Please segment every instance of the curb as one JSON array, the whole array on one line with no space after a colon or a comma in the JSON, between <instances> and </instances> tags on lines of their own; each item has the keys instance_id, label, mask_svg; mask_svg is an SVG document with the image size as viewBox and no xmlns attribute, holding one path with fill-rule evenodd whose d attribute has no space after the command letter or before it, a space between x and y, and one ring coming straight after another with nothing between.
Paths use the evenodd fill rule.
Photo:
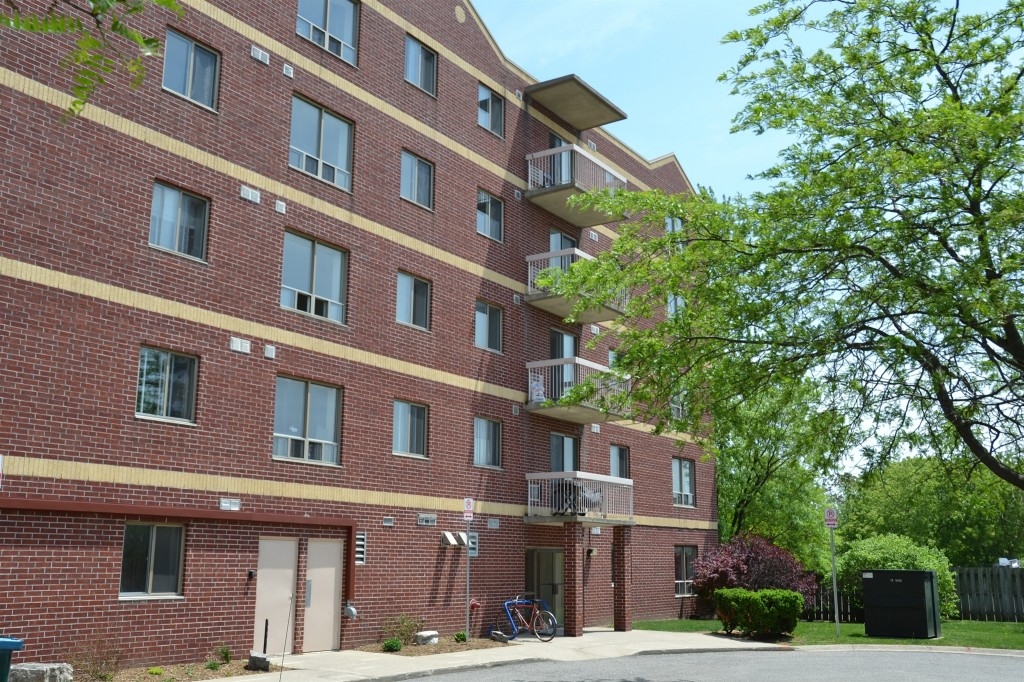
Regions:
<instances>
[{"instance_id":1,"label":"curb","mask_svg":"<svg viewBox=\"0 0 1024 682\"><path fill-rule=\"evenodd\" d=\"M1014 649L1000 649L969 647L926 645L919 645L845 644L837 644L835 645L802 645L794 648L798 650L839 651L894 651L932 653L965 654L1013 657L1024 657L1024 650Z\"/></svg>"},{"instance_id":2,"label":"curb","mask_svg":"<svg viewBox=\"0 0 1024 682\"><path fill-rule=\"evenodd\" d=\"M376 682L393 682L437 675L502 667L513 665L538 663L555 660L544 658L530 658L489 662L469 663L437 668L427 669L412 672L380 677L362 678Z\"/></svg>"}]
</instances>

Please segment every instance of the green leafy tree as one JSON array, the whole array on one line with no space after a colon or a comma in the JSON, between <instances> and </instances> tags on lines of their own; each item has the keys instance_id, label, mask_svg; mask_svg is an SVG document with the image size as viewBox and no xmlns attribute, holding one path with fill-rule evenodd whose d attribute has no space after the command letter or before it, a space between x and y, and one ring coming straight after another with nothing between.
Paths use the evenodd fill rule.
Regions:
<instances>
[{"instance_id":1,"label":"green leafy tree","mask_svg":"<svg viewBox=\"0 0 1024 682\"><path fill-rule=\"evenodd\" d=\"M1018 322L1024 307L1024 52L1024 0L1009 0L986 14L963 14L958 4L933 0L771 0L757 8L761 24L726 37L748 48L739 65L724 76L747 102L735 120L737 130L784 130L793 141L761 177L774 183L771 190L721 202L704 189L688 199L651 192L589 195L582 202L631 219L614 246L598 260L581 262L555 284L565 293L582 295L581 308L612 299L624 285L636 292L624 315L619 369L633 377L630 395L636 417L700 432L717 404L755 393L784 379L810 377L825 387L823 403L846 414L848 423L875 427L861 452L876 463L914 449L944 456L969 454L1003 480L1024 490L1024 342ZM684 220L686 232L653 238L667 215ZM687 303L665 319L666 297L683 294ZM680 395L688 406L679 420L665 405Z\"/></svg>"},{"instance_id":2,"label":"green leafy tree","mask_svg":"<svg viewBox=\"0 0 1024 682\"><path fill-rule=\"evenodd\" d=\"M75 98L69 110L71 114L79 113L97 88L103 85L110 74L119 68L127 72L134 87L140 84L145 75L144 57L159 54L161 42L158 37L146 35L136 28L138 15L150 7L162 7L180 17L182 9L177 0L50 0L46 3L17 0L3 0L0 4L0 27L35 33L52 34L67 34L75 36L75 46L64 58L63 65L71 69L74 83L71 90Z\"/></svg>"},{"instance_id":3,"label":"green leafy tree","mask_svg":"<svg viewBox=\"0 0 1024 682\"><path fill-rule=\"evenodd\" d=\"M909 458L868 473L853 482L846 494L839 533L843 540L851 541L884 534L900 533L920 545L935 547L943 551L954 566L984 566L993 564L999 557L1018 557L1024 554L1024 491L1007 486L987 470L963 461L948 464L930 458Z\"/></svg>"},{"instance_id":4,"label":"green leafy tree","mask_svg":"<svg viewBox=\"0 0 1024 682\"><path fill-rule=\"evenodd\" d=\"M818 394L809 383L803 382L768 388L757 393L750 399L717 405L713 420L712 442L716 463L720 537L722 541L750 533L767 538L777 545L792 552L807 568L823 574L828 568L828 533L821 520L827 503L825 491L820 483L822 476L835 472L838 459L847 449L848 429L841 415L818 407Z\"/></svg>"},{"instance_id":5,"label":"green leafy tree","mask_svg":"<svg viewBox=\"0 0 1024 682\"><path fill-rule=\"evenodd\" d=\"M940 616L944 619L958 618L959 614L957 590L948 560L940 550L921 546L900 535L886 534L852 542L837 560L837 577L840 589L851 595L852 602L858 606L863 604L862 572L873 570L930 570L935 572L939 599Z\"/></svg>"}]
</instances>

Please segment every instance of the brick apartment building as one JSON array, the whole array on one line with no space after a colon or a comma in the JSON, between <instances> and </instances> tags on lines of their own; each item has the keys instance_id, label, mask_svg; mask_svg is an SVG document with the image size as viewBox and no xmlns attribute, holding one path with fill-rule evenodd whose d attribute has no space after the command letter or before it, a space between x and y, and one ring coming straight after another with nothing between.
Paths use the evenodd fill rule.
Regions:
<instances>
[{"instance_id":1,"label":"brick apartment building","mask_svg":"<svg viewBox=\"0 0 1024 682\"><path fill-rule=\"evenodd\" d=\"M607 249L616 235L614 221L566 208L566 197L593 187L661 188L670 193L689 191L687 178L673 155L647 162L600 127L625 115L575 75L536 80L505 59L467 0L297 0L186 0L183 19L152 9L141 19L147 32L166 36L166 50L135 91L114 78L76 120L63 120L70 75L57 64L69 42L0 30L0 453L0 632L27 640L19 661L53 660L84 642L112 639L131 661L156 663L201 657L225 643L237 654L262 647L266 629L269 653L349 648L378 640L383 619L406 613L447 634L464 628L466 561L471 563L472 636L505 626L500 602L527 589L545 597L570 637L592 624L629 628L633 619L688 615L692 558L717 542L714 467L686 437L666 437L586 406L554 404L566 389L609 364L609 344L587 345L617 311L599 309L579 324L565 324L569 303L531 286L535 272ZM474 499L470 535L463 515L465 497Z\"/></svg>"}]
</instances>

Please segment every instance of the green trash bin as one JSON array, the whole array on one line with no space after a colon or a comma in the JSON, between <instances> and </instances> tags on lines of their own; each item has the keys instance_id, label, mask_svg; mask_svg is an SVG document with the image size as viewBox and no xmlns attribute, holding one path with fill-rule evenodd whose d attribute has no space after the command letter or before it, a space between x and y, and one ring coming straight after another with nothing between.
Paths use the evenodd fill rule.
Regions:
<instances>
[{"instance_id":1,"label":"green trash bin","mask_svg":"<svg viewBox=\"0 0 1024 682\"><path fill-rule=\"evenodd\" d=\"M24 641L19 639L0 636L0 682L8 682L11 660L12 651L21 651L24 647Z\"/></svg>"}]
</instances>

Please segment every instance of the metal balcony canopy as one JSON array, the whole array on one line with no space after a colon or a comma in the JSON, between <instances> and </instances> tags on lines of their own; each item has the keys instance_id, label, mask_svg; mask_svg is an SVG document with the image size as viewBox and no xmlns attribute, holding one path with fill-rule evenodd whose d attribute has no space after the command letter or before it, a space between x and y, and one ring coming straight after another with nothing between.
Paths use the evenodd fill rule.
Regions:
<instances>
[{"instance_id":1,"label":"metal balcony canopy","mask_svg":"<svg viewBox=\"0 0 1024 682\"><path fill-rule=\"evenodd\" d=\"M626 114L577 76L572 74L527 86L524 93L532 100L540 104L578 130L582 131L626 119Z\"/></svg>"}]
</instances>

